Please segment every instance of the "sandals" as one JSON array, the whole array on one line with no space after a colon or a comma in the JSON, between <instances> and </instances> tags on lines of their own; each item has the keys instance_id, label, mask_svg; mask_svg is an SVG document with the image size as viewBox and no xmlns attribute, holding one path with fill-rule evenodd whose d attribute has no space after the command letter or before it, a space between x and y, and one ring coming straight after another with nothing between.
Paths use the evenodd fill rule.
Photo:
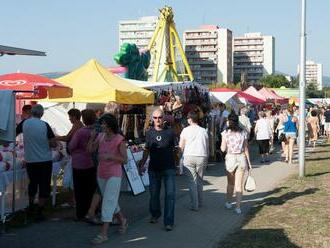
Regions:
<instances>
[{"instance_id":1,"label":"sandals","mask_svg":"<svg viewBox=\"0 0 330 248\"><path fill-rule=\"evenodd\" d=\"M91 243L94 244L101 244L108 241L108 237L106 236L104 236L100 234L98 234L95 238L91 240Z\"/></svg>"},{"instance_id":2,"label":"sandals","mask_svg":"<svg viewBox=\"0 0 330 248\"><path fill-rule=\"evenodd\" d=\"M123 223L119 226L118 231L120 234L125 234L127 230L128 226L128 221L129 220L125 219L124 223Z\"/></svg>"},{"instance_id":3,"label":"sandals","mask_svg":"<svg viewBox=\"0 0 330 248\"><path fill-rule=\"evenodd\" d=\"M95 225L101 225L102 223L102 221L95 217L85 216L85 218L84 218L87 223Z\"/></svg>"}]
</instances>

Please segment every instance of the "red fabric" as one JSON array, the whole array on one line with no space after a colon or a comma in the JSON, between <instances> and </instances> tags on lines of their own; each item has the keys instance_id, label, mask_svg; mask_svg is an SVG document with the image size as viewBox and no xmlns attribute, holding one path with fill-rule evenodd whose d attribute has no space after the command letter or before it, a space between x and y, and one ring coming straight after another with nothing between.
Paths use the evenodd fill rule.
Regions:
<instances>
[{"instance_id":1,"label":"red fabric","mask_svg":"<svg viewBox=\"0 0 330 248\"><path fill-rule=\"evenodd\" d=\"M261 99L243 91L238 90L238 89L220 88L216 88L209 91L214 92L237 92L237 94L236 95L243 98L252 104L262 104L266 102L265 100Z\"/></svg>"},{"instance_id":2,"label":"red fabric","mask_svg":"<svg viewBox=\"0 0 330 248\"><path fill-rule=\"evenodd\" d=\"M285 98L276 94L273 90L265 88L263 88L259 90L259 94L260 93L266 97L268 99L273 100L277 103L282 104L288 103L288 99Z\"/></svg>"},{"instance_id":3,"label":"red fabric","mask_svg":"<svg viewBox=\"0 0 330 248\"><path fill-rule=\"evenodd\" d=\"M240 98L241 97L245 99L252 104L262 104L266 102L266 101L263 100L253 96L244 92L240 92L237 94Z\"/></svg>"},{"instance_id":4,"label":"red fabric","mask_svg":"<svg viewBox=\"0 0 330 248\"><path fill-rule=\"evenodd\" d=\"M24 73L13 73L0 76L0 90L6 90L29 91L36 91L33 93L16 93L18 99L41 99L47 97L47 88L54 87L67 87L51 79L41 76L32 74Z\"/></svg>"}]
</instances>

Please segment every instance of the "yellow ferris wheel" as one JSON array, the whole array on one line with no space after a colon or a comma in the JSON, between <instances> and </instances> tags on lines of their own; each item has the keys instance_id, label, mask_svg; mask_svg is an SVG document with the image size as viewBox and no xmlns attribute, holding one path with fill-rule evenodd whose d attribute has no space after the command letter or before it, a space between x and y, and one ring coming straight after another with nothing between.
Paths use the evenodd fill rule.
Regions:
<instances>
[{"instance_id":1,"label":"yellow ferris wheel","mask_svg":"<svg viewBox=\"0 0 330 248\"><path fill-rule=\"evenodd\" d=\"M178 33L177 33L174 21L174 15L171 7L166 6L160 10L159 20L154 33L149 43L148 48L151 54L151 59L153 64L152 77L152 81L156 82L173 81L193 81L193 75L185 55Z\"/></svg>"}]
</instances>

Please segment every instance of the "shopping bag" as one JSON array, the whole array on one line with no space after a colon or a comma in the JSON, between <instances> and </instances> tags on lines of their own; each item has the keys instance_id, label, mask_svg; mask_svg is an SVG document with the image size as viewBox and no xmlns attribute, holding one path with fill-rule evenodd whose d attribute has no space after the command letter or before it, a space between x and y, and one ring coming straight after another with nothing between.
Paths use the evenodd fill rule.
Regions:
<instances>
[{"instance_id":1,"label":"shopping bag","mask_svg":"<svg viewBox=\"0 0 330 248\"><path fill-rule=\"evenodd\" d=\"M72 165L71 158L70 158L67 163L64 169L63 182L63 187L66 188L73 189L73 185L72 170Z\"/></svg>"},{"instance_id":2,"label":"shopping bag","mask_svg":"<svg viewBox=\"0 0 330 248\"><path fill-rule=\"evenodd\" d=\"M256 188L256 183L254 178L252 176L250 171L249 174L245 182L245 183L244 187L245 191L249 192L253 192Z\"/></svg>"}]
</instances>

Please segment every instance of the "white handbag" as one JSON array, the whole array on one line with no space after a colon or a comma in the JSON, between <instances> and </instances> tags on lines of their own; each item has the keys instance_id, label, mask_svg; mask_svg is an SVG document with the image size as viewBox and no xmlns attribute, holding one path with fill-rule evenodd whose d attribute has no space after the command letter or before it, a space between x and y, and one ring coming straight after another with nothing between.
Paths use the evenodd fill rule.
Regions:
<instances>
[{"instance_id":1,"label":"white handbag","mask_svg":"<svg viewBox=\"0 0 330 248\"><path fill-rule=\"evenodd\" d=\"M251 171L250 171L248 176L245 182L245 183L244 187L245 191L249 192L253 192L256 188L256 183L254 179L251 174Z\"/></svg>"}]
</instances>

